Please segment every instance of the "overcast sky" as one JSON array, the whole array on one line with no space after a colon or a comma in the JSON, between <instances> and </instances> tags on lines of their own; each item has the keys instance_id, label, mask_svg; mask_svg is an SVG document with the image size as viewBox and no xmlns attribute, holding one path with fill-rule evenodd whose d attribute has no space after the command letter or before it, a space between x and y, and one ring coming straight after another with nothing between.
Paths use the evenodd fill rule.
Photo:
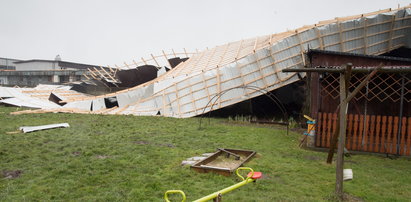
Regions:
<instances>
[{"instance_id":1,"label":"overcast sky","mask_svg":"<svg viewBox=\"0 0 411 202\"><path fill-rule=\"evenodd\" d=\"M388 8L395 8L408 5L411 1L401 0L291 0L191 0L94 0L0 0L0 57L4 57L20 59L53 59L57 54L61 55L62 60L74 62L102 65L109 65L120 64L141 58L160 54L162 50L169 51L173 49L181 52L184 47L189 51L205 49L230 42L262 35L281 32L307 25L334 18L365 13Z\"/></svg>"}]
</instances>

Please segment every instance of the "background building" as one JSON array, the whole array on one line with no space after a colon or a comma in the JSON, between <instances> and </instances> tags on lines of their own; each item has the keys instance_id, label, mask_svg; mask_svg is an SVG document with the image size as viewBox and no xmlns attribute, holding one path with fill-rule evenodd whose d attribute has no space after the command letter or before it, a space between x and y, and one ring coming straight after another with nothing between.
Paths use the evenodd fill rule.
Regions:
<instances>
[{"instance_id":1,"label":"background building","mask_svg":"<svg viewBox=\"0 0 411 202\"><path fill-rule=\"evenodd\" d=\"M61 84L71 82L79 81L85 78L82 74L87 74L87 69L90 68L96 67L99 65L93 65L62 61L58 54L54 60L41 60L37 59L27 60L22 60L6 58L0 58L0 85L5 86L36 86L39 84Z\"/></svg>"}]
</instances>

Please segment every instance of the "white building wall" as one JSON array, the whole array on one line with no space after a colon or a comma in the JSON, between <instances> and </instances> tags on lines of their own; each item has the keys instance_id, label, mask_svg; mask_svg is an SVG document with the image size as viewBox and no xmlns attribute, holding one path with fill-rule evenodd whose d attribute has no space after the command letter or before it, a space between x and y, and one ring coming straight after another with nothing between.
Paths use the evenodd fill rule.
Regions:
<instances>
[{"instance_id":1,"label":"white building wall","mask_svg":"<svg viewBox=\"0 0 411 202\"><path fill-rule=\"evenodd\" d=\"M7 76L0 76L0 86L3 85L8 85L8 80Z\"/></svg>"},{"instance_id":2,"label":"white building wall","mask_svg":"<svg viewBox=\"0 0 411 202\"><path fill-rule=\"evenodd\" d=\"M32 61L34 62L19 63L15 63L16 69L18 71L38 70L59 70L60 68L57 61L53 62L55 61L46 62L48 61Z\"/></svg>"},{"instance_id":3,"label":"white building wall","mask_svg":"<svg viewBox=\"0 0 411 202\"><path fill-rule=\"evenodd\" d=\"M15 66L14 62L16 62L20 60L5 58L0 58L0 66Z\"/></svg>"}]
</instances>

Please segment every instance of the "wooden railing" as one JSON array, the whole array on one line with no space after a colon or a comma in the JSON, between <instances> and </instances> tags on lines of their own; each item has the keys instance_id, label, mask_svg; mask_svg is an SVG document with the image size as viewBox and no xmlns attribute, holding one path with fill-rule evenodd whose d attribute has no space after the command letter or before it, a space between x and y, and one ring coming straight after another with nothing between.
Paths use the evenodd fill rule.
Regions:
<instances>
[{"instance_id":1,"label":"wooden railing","mask_svg":"<svg viewBox=\"0 0 411 202\"><path fill-rule=\"evenodd\" d=\"M382 153L405 155L409 156L411 148L411 117L402 117L401 124L398 116L363 115L353 114L348 114L347 119L346 144L346 148L351 151L360 151ZM332 134L335 132L337 124L337 114L333 113L320 113L318 115L316 132L315 145L317 147L322 147L329 148Z\"/></svg>"}]
</instances>

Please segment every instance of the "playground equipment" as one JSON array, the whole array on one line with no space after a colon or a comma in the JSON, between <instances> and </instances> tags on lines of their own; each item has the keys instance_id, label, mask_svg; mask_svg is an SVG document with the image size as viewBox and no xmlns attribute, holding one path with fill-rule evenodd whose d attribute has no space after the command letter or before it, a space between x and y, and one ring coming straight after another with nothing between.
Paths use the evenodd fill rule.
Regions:
<instances>
[{"instance_id":1,"label":"playground equipment","mask_svg":"<svg viewBox=\"0 0 411 202\"><path fill-rule=\"evenodd\" d=\"M299 145L301 148L302 144L307 140L308 137L308 143L310 147L312 143L313 144L312 138L315 136L315 128L316 120L306 115L304 115L304 119L305 118L309 121L305 122L307 123L307 131L305 132L304 133L305 136L304 136Z\"/></svg>"},{"instance_id":2,"label":"playground equipment","mask_svg":"<svg viewBox=\"0 0 411 202\"><path fill-rule=\"evenodd\" d=\"M239 167L236 171L236 175L243 180L242 181L238 183L218 191L203 197L194 201L195 202L203 202L208 201L213 199L217 201L221 200L223 194L225 194L234 190L251 182L255 182L258 179L262 177L262 173L260 172L255 172L252 168L246 167ZM168 195L171 194L180 194L182 197L182 202L186 202L186 196L184 192L180 190L169 190L165 192L164 198L166 202L170 202L169 198L168 200ZM245 178L239 174L240 169L241 170L250 170L246 178Z\"/></svg>"},{"instance_id":3,"label":"playground equipment","mask_svg":"<svg viewBox=\"0 0 411 202\"><path fill-rule=\"evenodd\" d=\"M304 133L304 135L313 136L315 135L315 126L316 122L315 119L312 118L306 115L304 115L304 119L305 118L309 121L305 122L307 123L307 132Z\"/></svg>"}]
</instances>

